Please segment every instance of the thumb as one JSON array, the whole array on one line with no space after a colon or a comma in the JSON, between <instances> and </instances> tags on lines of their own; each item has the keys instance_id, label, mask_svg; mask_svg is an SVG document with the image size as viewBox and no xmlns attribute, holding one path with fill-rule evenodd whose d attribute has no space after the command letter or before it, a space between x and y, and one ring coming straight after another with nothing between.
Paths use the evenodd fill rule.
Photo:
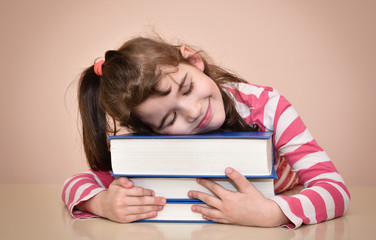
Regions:
<instances>
[{"instance_id":1,"label":"thumb","mask_svg":"<svg viewBox=\"0 0 376 240\"><path fill-rule=\"evenodd\" d=\"M129 178L125 177L117 177L112 183L112 184L120 186L124 188L125 188L129 189L134 187L134 184Z\"/></svg>"}]
</instances>

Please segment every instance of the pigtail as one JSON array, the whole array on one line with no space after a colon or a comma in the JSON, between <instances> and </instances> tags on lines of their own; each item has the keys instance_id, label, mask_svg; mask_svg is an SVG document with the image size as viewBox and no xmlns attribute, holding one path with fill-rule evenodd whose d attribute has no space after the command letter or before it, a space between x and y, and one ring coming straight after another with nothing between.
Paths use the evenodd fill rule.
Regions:
<instances>
[{"instance_id":1,"label":"pigtail","mask_svg":"<svg viewBox=\"0 0 376 240\"><path fill-rule=\"evenodd\" d=\"M89 165L92 170L111 170L111 164L110 153L107 141L107 124L106 113L103 109L100 103L100 82L101 80L99 76L95 74L93 65L83 72L79 81L78 96L78 101L82 124L82 131L83 143L86 156Z\"/></svg>"}]
</instances>

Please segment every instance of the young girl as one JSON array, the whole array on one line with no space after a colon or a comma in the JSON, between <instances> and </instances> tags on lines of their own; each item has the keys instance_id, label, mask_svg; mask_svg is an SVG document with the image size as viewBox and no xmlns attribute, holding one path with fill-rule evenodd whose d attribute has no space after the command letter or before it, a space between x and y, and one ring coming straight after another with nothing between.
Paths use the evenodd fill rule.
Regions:
<instances>
[{"instance_id":1,"label":"young girl","mask_svg":"<svg viewBox=\"0 0 376 240\"><path fill-rule=\"evenodd\" d=\"M187 196L199 199L213 207L193 206L192 211L202 214L203 218L217 222L242 225L271 227L284 225L293 228L306 224L313 224L343 215L349 207L350 196L342 178L325 152L315 141L289 102L274 89L251 84L240 78L209 62L201 52L197 52L187 46L173 46L162 41L145 38L134 38L115 51L106 51L105 60L99 61L84 71L80 79L78 95L80 112L82 121L84 150L91 170L71 177L65 181L62 196L73 217L78 218L100 216L119 222L129 222L155 217L167 202L163 196L154 196L153 190L135 186L128 178L122 177L114 179L111 175L111 166L108 136L117 133L119 125L132 132L147 134L196 134L214 131L274 131L273 140L276 152L275 169L279 177L275 182L275 193L281 193L298 185L305 186L301 192L291 196L277 195L271 199L267 199L235 169L230 168L224 169L225 173L239 187L237 192L229 191L207 179L197 179L198 182L216 194L216 197L197 191L190 191Z\"/></svg>"}]
</instances>

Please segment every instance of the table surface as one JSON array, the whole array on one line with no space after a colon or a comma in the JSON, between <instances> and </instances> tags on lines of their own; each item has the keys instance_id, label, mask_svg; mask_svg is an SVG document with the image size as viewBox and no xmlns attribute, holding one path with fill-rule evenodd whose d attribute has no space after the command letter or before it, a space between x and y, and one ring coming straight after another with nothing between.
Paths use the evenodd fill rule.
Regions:
<instances>
[{"instance_id":1,"label":"table surface","mask_svg":"<svg viewBox=\"0 0 376 240\"><path fill-rule=\"evenodd\" d=\"M303 226L296 230L292 230L284 228L259 228L210 223L141 223L119 224L102 218L84 219L73 219L66 209L61 199L61 185L51 184L0 184L0 239L4 240L13 239L109 239L130 239L134 240L141 239L199 239L308 239L374 239L373 221L375 223L376 207L375 201L376 195L376 187L349 187L352 199L350 208L345 216L319 224Z\"/></svg>"}]
</instances>

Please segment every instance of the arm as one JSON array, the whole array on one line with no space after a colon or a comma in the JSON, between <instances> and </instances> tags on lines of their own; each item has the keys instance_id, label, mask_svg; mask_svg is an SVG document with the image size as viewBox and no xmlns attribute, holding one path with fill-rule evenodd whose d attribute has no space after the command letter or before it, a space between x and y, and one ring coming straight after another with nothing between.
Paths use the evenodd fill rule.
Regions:
<instances>
[{"instance_id":1,"label":"arm","mask_svg":"<svg viewBox=\"0 0 376 240\"><path fill-rule=\"evenodd\" d=\"M109 172L101 171L87 171L73 176L69 178L64 182L62 194L62 199L66 205L69 211L74 218L81 218L94 217L95 215L89 212L80 211L76 207L77 205L90 199L97 195L99 193L106 190L110 184L114 179Z\"/></svg>"},{"instance_id":2,"label":"arm","mask_svg":"<svg viewBox=\"0 0 376 240\"><path fill-rule=\"evenodd\" d=\"M122 177L115 179L111 176L109 172L93 171L78 174L72 177L65 182L63 192L63 199L67 206L73 217L78 218L99 216L104 217L117 222L130 222L142 219L154 217L157 215L157 211L162 210L166 200L161 197L154 197L154 191L135 186L128 178Z\"/></svg>"},{"instance_id":3,"label":"arm","mask_svg":"<svg viewBox=\"0 0 376 240\"><path fill-rule=\"evenodd\" d=\"M278 110L274 119L275 125L275 138L274 138L276 149L280 155L284 157L291 167L292 171L296 172L304 188L300 193L292 196L284 196L278 195L273 200L280 206L284 213L294 224L288 227L298 227L302 224L312 224L317 223L343 215L347 211L350 201L350 195L341 176L336 169L334 165L323 149L318 145L307 129L298 115L286 99L280 96L279 101L280 114Z\"/></svg>"},{"instance_id":4,"label":"arm","mask_svg":"<svg viewBox=\"0 0 376 240\"><path fill-rule=\"evenodd\" d=\"M317 223L343 215L347 211L350 200L350 195L345 185L343 180L330 159L325 152L317 143L311 135L301 119L288 101L277 93L273 91L268 93L269 98L268 102L275 102L273 107L269 106L266 112L266 119L270 119L270 125L265 127L271 127L274 131L274 143L277 153L285 158L287 162L291 167L292 171L296 172L304 188L301 192L292 196L286 196L278 195L273 199L279 206L292 223L289 227L298 227L302 224L312 224Z\"/></svg>"},{"instance_id":5,"label":"arm","mask_svg":"<svg viewBox=\"0 0 376 240\"><path fill-rule=\"evenodd\" d=\"M279 206L292 223L289 227L298 227L302 224L312 224L317 223L343 215L347 211L350 201L350 195L345 185L343 180L330 159L325 152L317 143L311 135L301 119L289 102L275 91L270 90L263 92L260 96L259 101L266 101L258 104L264 107L263 115L256 115L255 120L260 122L265 129L269 129L274 131L274 143L277 153L285 158L294 173L295 171L304 187L301 192L292 196L284 196L278 195L273 199Z\"/></svg>"}]
</instances>

